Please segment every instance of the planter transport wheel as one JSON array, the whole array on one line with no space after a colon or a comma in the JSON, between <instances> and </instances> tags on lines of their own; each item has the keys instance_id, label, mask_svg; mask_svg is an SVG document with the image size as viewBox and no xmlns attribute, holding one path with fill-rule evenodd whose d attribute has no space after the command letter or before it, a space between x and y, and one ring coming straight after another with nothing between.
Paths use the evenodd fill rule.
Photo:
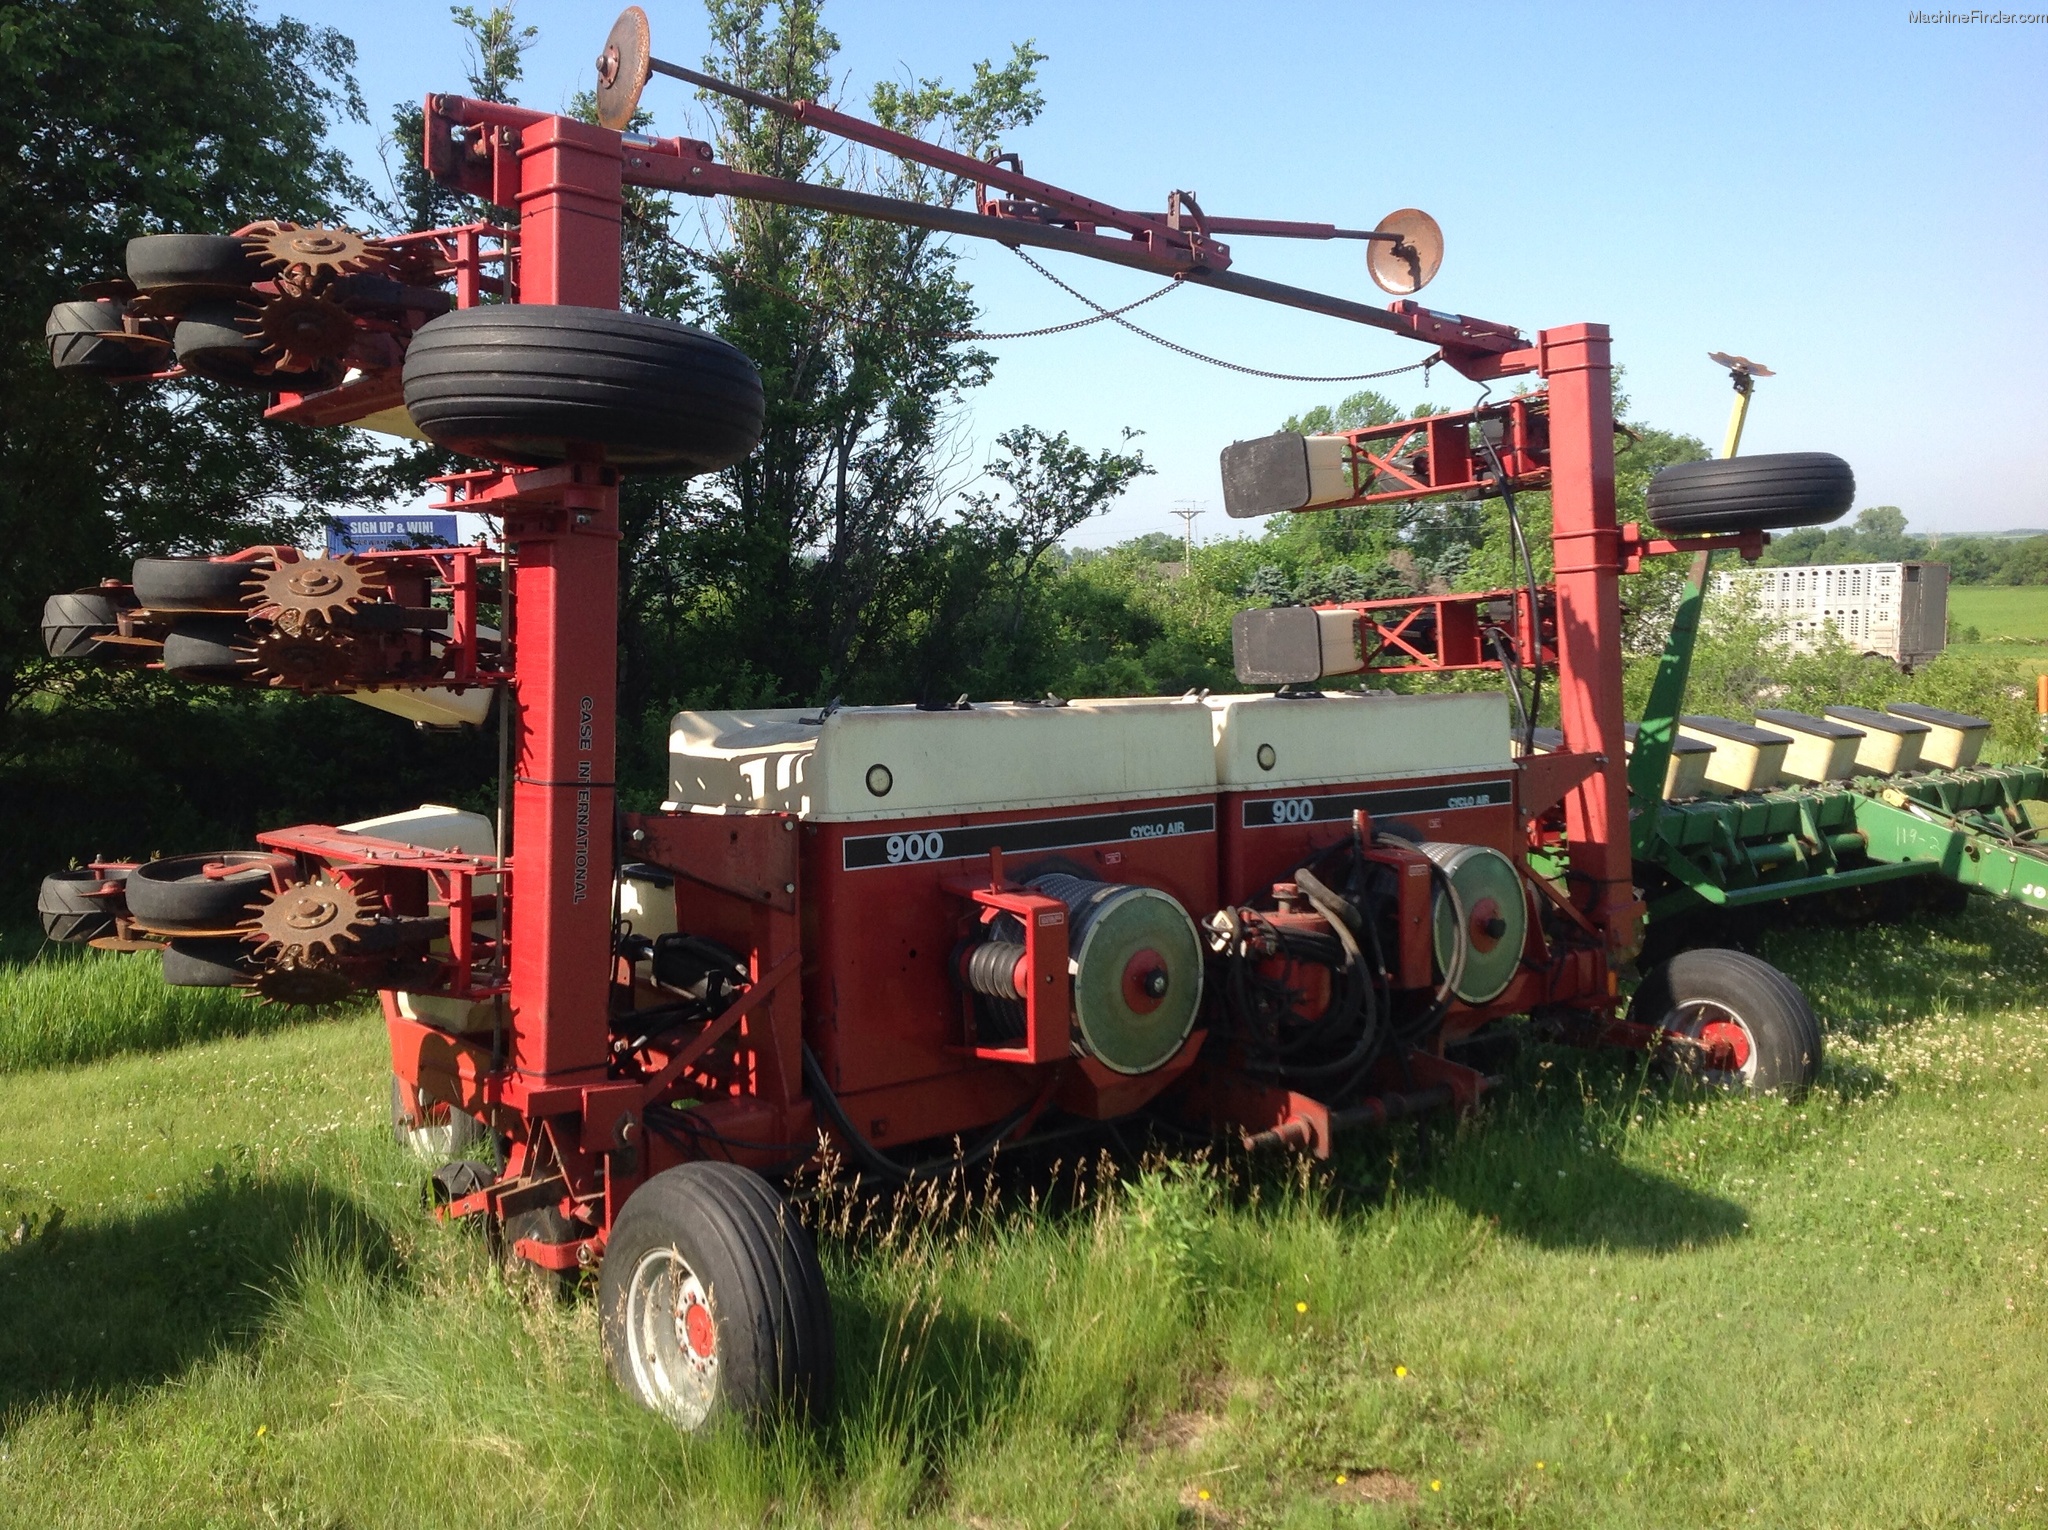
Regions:
<instances>
[{"instance_id":1,"label":"planter transport wheel","mask_svg":"<svg viewBox=\"0 0 2048 1530\"><path fill-rule=\"evenodd\" d=\"M619 1385L636 1400L688 1432L724 1416L759 1424L779 1416L818 1418L829 1410L834 1364L830 1309L812 1241L777 1193L755 1173L728 1163L695 1160L656 1174L633 1193L616 1219L601 1268L600 1313L608 1361Z\"/></svg>"},{"instance_id":2,"label":"planter transport wheel","mask_svg":"<svg viewBox=\"0 0 2048 1530\"><path fill-rule=\"evenodd\" d=\"M235 937L172 940L162 957L163 980L167 986L206 988L242 987L249 984L253 969L248 965L249 948Z\"/></svg>"},{"instance_id":3,"label":"planter transport wheel","mask_svg":"<svg viewBox=\"0 0 2048 1530\"><path fill-rule=\"evenodd\" d=\"M422 1118L418 1126L408 1122L403 1108L406 1085L394 1072L391 1083L391 1115L394 1140L424 1164L434 1167L465 1156L470 1150L485 1142L488 1135L481 1121L442 1102L426 1103L415 1093L416 1113Z\"/></svg>"},{"instance_id":4,"label":"planter transport wheel","mask_svg":"<svg viewBox=\"0 0 2048 1530\"><path fill-rule=\"evenodd\" d=\"M155 610L192 610L241 611L246 583L256 571L246 563L217 562L203 557L147 558L135 560L130 577L140 606Z\"/></svg>"},{"instance_id":5,"label":"planter transport wheel","mask_svg":"<svg viewBox=\"0 0 2048 1530\"><path fill-rule=\"evenodd\" d=\"M120 657L120 646L99 641L117 631L117 613L111 597L95 590L51 595L45 602L40 626L43 645L49 658L81 660Z\"/></svg>"},{"instance_id":6,"label":"planter transport wheel","mask_svg":"<svg viewBox=\"0 0 2048 1530\"><path fill-rule=\"evenodd\" d=\"M229 618L204 617L185 621L165 636L162 661L166 672L193 679L233 679L252 671L255 664L253 638L245 623Z\"/></svg>"},{"instance_id":7,"label":"planter transport wheel","mask_svg":"<svg viewBox=\"0 0 2048 1530\"><path fill-rule=\"evenodd\" d=\"M1777 969L1743 952L1704 947L1681 953L1647 975L1630 1004L1630 1020L1675 1032L1705 1044L1726 1049L1734 1067L1695 1066L1698 1078L1720 1087L1799 1098L1815 1080L1823 1057L1819 1024L1801 991Z\"/></svg>"},{"instance_id":8,"label":"planter transport wheel","mask_svg":"<svg viewBox=\"0 0 2048 1530\"><path fill-rule=\"evenodd\" d=\"M168 929L220 930L236 926L270 884L275 857L261 852L221 852L174 856L138 865L128 878L127 893L130 914L145 926ZM206 875L211 866L225 866L231 869L219 877Z\"/></svg>"},{"instance_id":9,"label":"planter transport wheel","mask_svg":"<svg viewBox=\"0 0 2048 1530\"><path fill-rule=\"evenodd\" d=\"M1658 530L1682 534L1722 533L1793 528L1827 524L1840 518L1852 505L1855 488L1853 472L1846 461L1829 453L1793 452L1684 463L1661 469L1651 481L1647 495L1648 516Z\"/></svg>"},{"instance_id":10,"label":"planter transport wheel","mask_svg":"<svg viewBox=\"0 0 2048 1530\"><path fill-rule=\"evenodd\" d=\"M429 439L452 450L532 466L564 461L579 447L601 449L606 462L627 471L692 474L720 469L744 458L759 440L765 406L758 373L743 352L704 331L653 316L568 306L497 304L453 311L425 325L411 340L404 363L404 398L414 422Z\"/></svg>"},{"instance_id":11,"label":"planter transport wheel","mask_svg":"<svg viewBox=\"0 0 2048 1530\"><path fill-rule=\"evenodd\" d=\"M95 891L111 878L89 869L59 871L43 879L39 890L37 907L45 937L61 943L82 943L113 932L121 898L97 896Z\"/></svg>"}]
</instances>

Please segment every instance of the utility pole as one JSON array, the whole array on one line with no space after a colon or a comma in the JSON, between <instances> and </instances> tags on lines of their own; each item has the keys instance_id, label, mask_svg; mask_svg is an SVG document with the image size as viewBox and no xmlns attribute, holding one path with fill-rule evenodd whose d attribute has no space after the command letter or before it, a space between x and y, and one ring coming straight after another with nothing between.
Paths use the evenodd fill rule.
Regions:
<instances>
[{"instance_id":1,"label":"utility pole","mask_svg":"<svg viewBox=\"0 0 2048 1530\"><path fill-rule=\"evenodd\" d=\"M1185 499L1177 502L1179 507L1170 512L1184 521L1184 572L1192 573L1192 533L1194 520L1204 513L1203 502L1190 499Z\"/></svg>"}]
</instances>

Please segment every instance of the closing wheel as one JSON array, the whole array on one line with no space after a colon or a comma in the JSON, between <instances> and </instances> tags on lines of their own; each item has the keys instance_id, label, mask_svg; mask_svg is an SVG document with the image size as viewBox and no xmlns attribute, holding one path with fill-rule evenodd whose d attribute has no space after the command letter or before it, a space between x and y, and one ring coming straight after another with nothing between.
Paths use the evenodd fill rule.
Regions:
<instances>
[{"instance_id":1,"label":"closing wheel","mask_svg":"<svg viewBox=\"0 0 2048 1530\"><path fill-rule=\"evenodd\" d=\"M44 878L38 892L38 913L45 937L58 943L83 943L113 932L121 898L99 896L98 891L108 880L121 880L87 869L60 871Z\"/></svg>"},{"instance_id":2,"label":"closing wheel","mask_svg":"<svg viewBox=\"0 0 2048 1530\"><path fill-rule=\"evenodd\" d=\"M133 376L150 372L160 359L167 359L166 348L159 342L126 334L123 323L126 305L118 302L74 301L55 304L46 320L45 337L52 366L59 374L105 377Z\"/></svg>"},{"instance_id":3,"label":"closing wheel","mask_svg":"<svg viewBox=\"0 0 2048 1530\"><path fill-rule=\"evenodd\" d=\"M121 645L101 641L118 631L118 614L111 598L95 590L52 595L45 601L40 626L44 650L52 658L74 660L117 658L122 656Z\"/></svg>"},{"instance_id":4,"label":"closing wheel","mask_svg":"<svg viewBox=\"0 0 2048 1530\"><path fill-rule=\"evenodd\" d=\"M404 363L404 401L415 423L429 439L452 450L516 463L541 464L563 461L580 448L599 449L607 462L627 471L689 474L714 471L743 459L759 439L765 406L758 373L743 352L704 331L654 316L569 306L501 304L457 310L427 323L411 340Z\"/></svg>"},{"instance_id":5,"label":"closing wheel","mask_svg":"<svg viewBox=\"0 0 2048 1530\"><path fill-rule=\"evenodd\" d=\"M1853 501L1856 483L1849 463L1829 453L1793 452L1684 463L1659 470L1646 491L1649 520L1661 531L1688 534L1724 533L1804 527L1831 523L1847 512Z\"/></svg>"},{"instance_id":6,"label":"closing wheel","mask_svg":"<svg viewBox=\"0 0 2048 1530\"><path fill-rule=\"evenodd\" d=\"M423 1163L434 1167L464 1157L489 1136L482 1122L444 1102L425 1102L415 1093L415 1115L420 1118L417 1126L408 1121L404 1109L406 1085L395 1072L391 1080L391 1117L394 1140Z\"/></svg>"},{"instance_id":7,"label":"closing wheel","mask_svg":"<svg viewBox=\"0 0 2048 1530\"><path fill-rule=\"evenodd\" d=\"M1819 1024L1801 990L1775 968L1743 952L1704 947L1679 954L1647 976L1631 1002L1630 1020L1669 1031L1701 1044L1711 1060L1681 1064L1703 1081L1718 1087L1796 1099L1814 1083L1823 1057Z\"/></svg>"},{"instance_id":8,"label":"closing wheel","mask_svg":"<svg viewBox=\"0 0 2048 1530\"><path fill-rule=\"evenodd\" d=\"M601 1319L608 1362L619 1385L634 1399L688 1432L728 1415L757 1425L781 1416L814 1419L828 1411L835 1364L830 1309L812 1241L774 1189L750 1171L723 1162L690 1162L654 1175L629 1198L614 1225L601 1268Z\"/></svg>"}]
</instances>

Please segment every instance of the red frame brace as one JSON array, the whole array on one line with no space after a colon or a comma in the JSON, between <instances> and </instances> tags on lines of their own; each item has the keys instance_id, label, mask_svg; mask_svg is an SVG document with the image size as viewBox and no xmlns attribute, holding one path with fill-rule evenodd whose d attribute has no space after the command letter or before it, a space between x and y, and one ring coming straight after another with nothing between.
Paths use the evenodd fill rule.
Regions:
<instances>
[{"instance_id":1,"label":"red frame brace","mask_svg":"<svg viewBox=\"0 0 2048 1530\"><path fill-rule=\"evenodd\" d=\"M1062 901L1003 882L1000 849L993 852L990 884L947 883L947 890L980 907L979 923L986 924L1005 912L1017 918L1025 931L1025 956L1020 964L1024 980L1020 985L1027 1029L1022 1044L1002 1047L975 1044L967 1049L976 1058L1012 1063L1037 1064L1064 1062L1072 1055L1068 909ZM972 1035L972 996L963 996L963 1015Z\"/></svg>"}]
</instances>

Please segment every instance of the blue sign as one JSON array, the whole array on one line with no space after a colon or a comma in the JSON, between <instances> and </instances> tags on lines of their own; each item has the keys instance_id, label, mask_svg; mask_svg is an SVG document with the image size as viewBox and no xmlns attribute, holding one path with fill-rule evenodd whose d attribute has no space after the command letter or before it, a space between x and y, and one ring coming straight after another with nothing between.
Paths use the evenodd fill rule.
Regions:
<instances>
[{"instance_id":1,"label":"blue sign","mask_svg":"<svg viewBox=\"0 0 2048 1530\"><path fill-rule=\"evenodd\" d=\"M327 555L334 556L348 553L452 545L458 535L457 518L451 514L416 514L391 516L332 516L327 534Z\"/></svg>"}]
</instances>

